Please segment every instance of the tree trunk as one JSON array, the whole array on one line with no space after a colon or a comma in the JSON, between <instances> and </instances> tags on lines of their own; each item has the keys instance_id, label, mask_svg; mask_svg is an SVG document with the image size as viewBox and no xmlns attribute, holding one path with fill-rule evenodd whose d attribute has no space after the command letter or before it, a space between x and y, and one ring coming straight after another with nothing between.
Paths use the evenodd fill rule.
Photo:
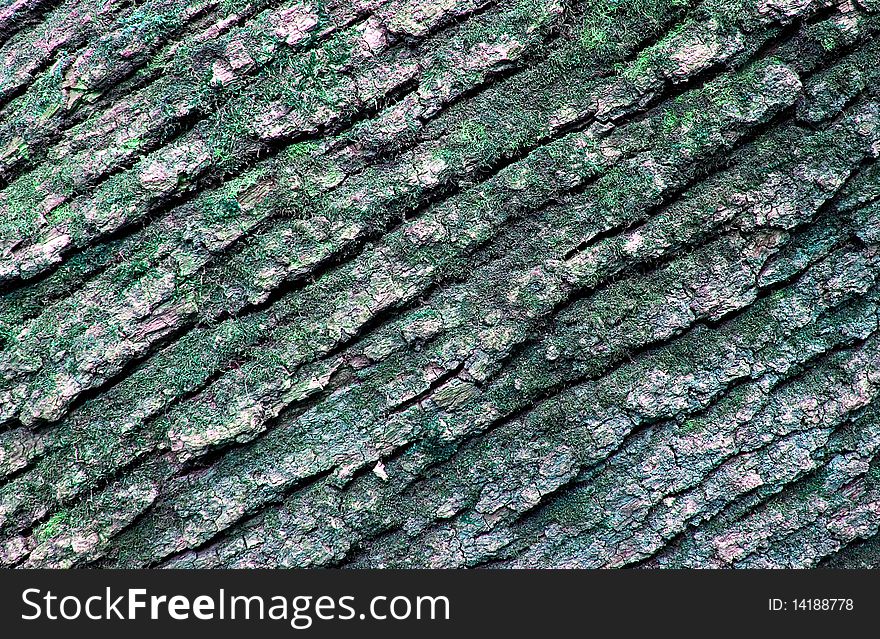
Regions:
<instances>
[{"instance_id":1,"label":"tree trunk","mask_svg":"<svg viewBox=\"0 0 880 639\"><path fill-rule=\"evenodd\" d=\"M28 567L770 567L873 566L880 561L880 164L880 4L875 0L659 0L646 3L593 0L144 0L0 1L0 565Z\"/></svg>"}]
</instances>

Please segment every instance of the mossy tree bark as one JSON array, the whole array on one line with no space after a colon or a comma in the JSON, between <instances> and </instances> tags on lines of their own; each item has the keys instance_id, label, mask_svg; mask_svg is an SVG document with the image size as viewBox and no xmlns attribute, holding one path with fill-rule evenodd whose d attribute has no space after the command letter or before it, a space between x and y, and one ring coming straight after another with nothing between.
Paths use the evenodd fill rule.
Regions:
<instances>
[{"instance_id":1,"label":"mossy tree bark","mask_svg":"<svg viewBox=\"0 0 880 639\"><path fill-rule=\"evenodd\" d=\"M0 565L30 567L400 566L598 567L874 565L880 526L880 283L880 5L874 0L433 0L147 0L140 2L1 0L0 13L0 508Z\"/></svg>"}]
</instances>

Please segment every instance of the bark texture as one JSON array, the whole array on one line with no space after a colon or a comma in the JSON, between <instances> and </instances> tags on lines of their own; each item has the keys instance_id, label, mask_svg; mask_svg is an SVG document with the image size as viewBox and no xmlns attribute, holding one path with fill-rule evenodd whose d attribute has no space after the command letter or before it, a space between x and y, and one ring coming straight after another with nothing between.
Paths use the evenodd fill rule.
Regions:
<instances>
[{"instance_id":1,"label":"bark texture","mask_svg":"<svg viewBox=\"0 0 880 639\"><path fill-rule=\"evenodd\" d=\"M875 566L880 560L880 2L871 0L0 0L0 565L22 567L772 567Z\"/></svg>"}]
</instances>

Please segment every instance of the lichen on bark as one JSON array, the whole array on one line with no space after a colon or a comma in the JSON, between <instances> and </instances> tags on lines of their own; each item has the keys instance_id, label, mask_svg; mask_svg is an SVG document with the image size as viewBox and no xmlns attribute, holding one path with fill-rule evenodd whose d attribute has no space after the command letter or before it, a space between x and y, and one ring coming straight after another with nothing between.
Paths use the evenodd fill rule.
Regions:
<instances>
[{"instance_id":1,"label":"lichen on bark","mask_svg":"<svg viewBox=\"0 0 880 639\"><path fill-rule=\"evenodd\" d=\"M110 2L87 0L0 1L0 455L0 566L19 567L766 567L875 566L880 560L880 382L880 4L866 0L237 0Z\"/></svg>"}]
</instances>

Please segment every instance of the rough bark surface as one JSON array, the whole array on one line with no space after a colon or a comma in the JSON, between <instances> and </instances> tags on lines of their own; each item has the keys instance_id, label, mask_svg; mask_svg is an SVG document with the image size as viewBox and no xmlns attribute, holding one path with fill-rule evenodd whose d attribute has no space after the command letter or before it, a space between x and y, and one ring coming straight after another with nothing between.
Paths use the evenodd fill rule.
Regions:
<instances>
[{"instance_id":1,"label":"rough bark surface","mask_svg":"<svg viewBox=\"0 0 880 639\"><path fill-rule=\"evenodd\" d=\"M880 17L878 0L0 0L0 565L10 567L770 567L873 566L880 563Z\"/></svg>"}]
</instances>

